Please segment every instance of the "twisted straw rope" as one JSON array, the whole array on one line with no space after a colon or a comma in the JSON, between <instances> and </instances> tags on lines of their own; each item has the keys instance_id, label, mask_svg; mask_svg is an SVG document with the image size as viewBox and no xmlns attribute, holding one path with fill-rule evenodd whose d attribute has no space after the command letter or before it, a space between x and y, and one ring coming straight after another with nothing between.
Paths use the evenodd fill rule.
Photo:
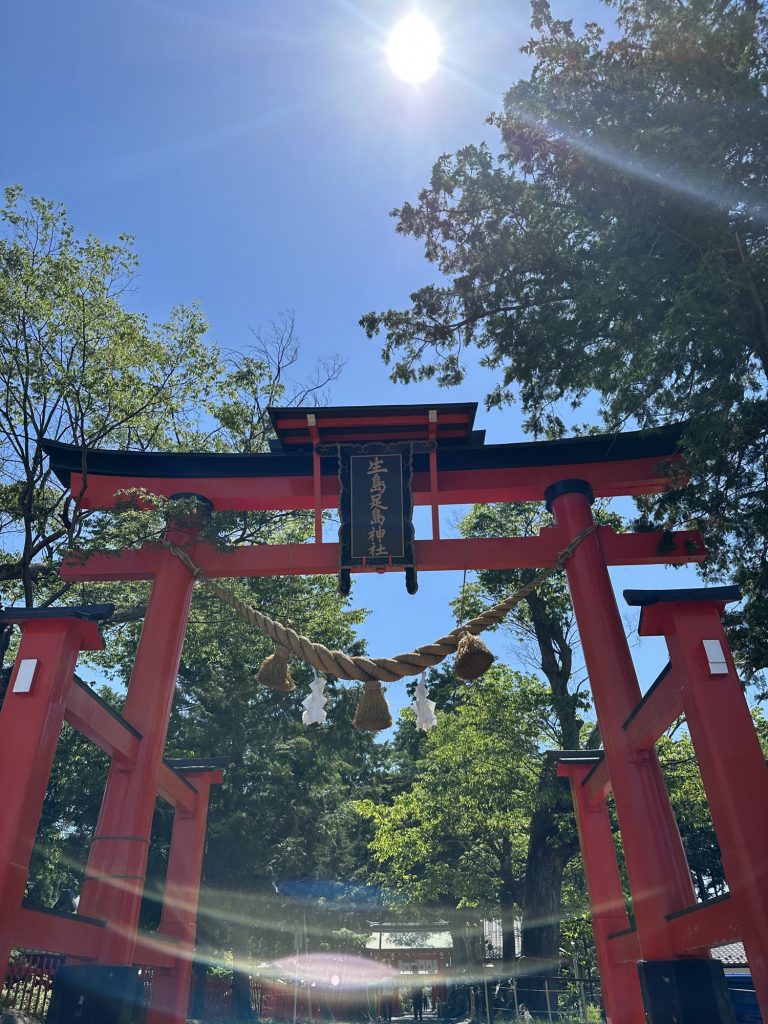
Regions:
<instances>
[{"instance_id":1,"label":"twisted straw rope","mask_svg":"<svg viewBox=\"0 0 768 1024\"><path fill-rule=\"evenodd\" d=\"M339 650L333 650L298 633L247 604L228 588L206 576L185 551L166 539L159 542L183 563L197 580L201 581L242 618L291 653L307 662L319 671L339 678L367 682L377 681L389 682L419 674L423 670L438 664L457 649L459 640L464 633L477 634L503 620L508 612L564 566L578 546L599 527L593 524L574 538L566 548L559 552L553 566L540 572L519 590L434 642L391 658L371 658L364 656L351 656Z\"/></svg>"}]
</instances>

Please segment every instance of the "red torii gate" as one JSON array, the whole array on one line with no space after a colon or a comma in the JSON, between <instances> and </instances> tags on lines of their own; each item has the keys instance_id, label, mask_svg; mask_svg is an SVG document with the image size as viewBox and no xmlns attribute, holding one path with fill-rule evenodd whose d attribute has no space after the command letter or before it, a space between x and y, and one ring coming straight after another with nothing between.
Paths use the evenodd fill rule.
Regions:
<instances>
[{"instance_id":1,"label":"red torii gate","mask_svg":"<svg viewBox=\"0 0 768 1024\"><path fill-rule=\"evenodd\" d=\"M0 713L0 805L3 815L0 831L0 979L4 979L12 946L65 954L82 960L109 964L109 931L104 918L89 915L81 905L75 915L48 912L22 904L30 861L48 782L63 722L67 721L112 757L112 774L136 778L140 773L145 786L145 809L152 807L141 845L148 851L152 812L158 793L174 807L174 819L160 926L154 935L138 933L137 920L132 929L130 957L117 962L155 967L156 971L149 1022L184 1021L194 945L198 894L210 786L222 782L221 768L213 761L162 760L162 752L150 762L142 755L153 737L137 729L136 701L152 692L152 675L132 677L133 706L120 716L73 675L79 651L104 649L97 622L113 612L111 604L64 609L8 609L0 612L1 622L18 624L22 631L21 643ZM118 897L126 880L119 861L110 865L113 892ZM114 823L115 831L127 834L119 817Z\"/></svg>"},{"instance_id":2,"label":"red torii gate","mask_svg":"<svg viewBox=\"0 0 768 1024\"><path fill-rule=\"evenodd\" d=\"M768 1020L768 824L764 813L768 802L768 770L722 628L721 615L726 604L741 598L737 586L660 591L624 591L628 604L641 607L640 636L665 636L671 660L644 696L630 708L627 693L623 702L607 699L592 679L605 751L554 752L558 775L570 780L592 912L593 927L608 1020L620 1024L641 1024L645 1020L634 964L639 963L645 1005L665 1004L670 1019L687 1022L731 1020L729 1008L716 1002L725 995L710 975L715 966L711 961L689 963L677 958L706 957L711 947L742 939L763 1018ZM669 726L684 714L707 796L729 892L728 896L674 908L649 899L645 914L635 894L645 881L637 872L634 847L623 830L633 823L632 807L621 794L624 757L640 765L655 761L654 744ZM635 927L629 927L605 799L613 789L635 910ZM640 829L652 824L637 820Z\"/></svg>"},{"instance_id":3,"label":"red torii gate","mask_svg":"<svg viewBox=\"0 0 768 1024\"><path fill-rule=\"evenodd\" d=\"M314 510L315 544L262 545L223 553L188 529L169 528L167 536L211 577L336 573L339 565L338 545L322 541L322 510L337 506L339 490L336 445L391 441L419 443L413 455L413 502L432 507L432 539L414 542L417 569L543 568L553 565L559 552L592 522L592 497L658 493L666 486L682 428L506 445L485 445L483 433L473 429L475 404L447 404L432 406L270 409L277 439L270 454L244 456L91 451L53 443L45 445L54 470L88 508L114 508L120 492L137 487L170 497L181 492L201 495L217 510ZM160 934L184 936L174 956L149 944L137 931L155 794L163 784L180 800L176 774L164 772L162 754L194 581L191 572L163 546L148 543L139 549L67 562L61 574L69 580L152 580L152 588L118 738L102 714L96 736L111 736L113 759L78 908L57 948L104 965L154 964L168 970L155 978L149 1024L180 1024L184 1020L197 895L199 860L179 866L179 897ZM638 759L618 728L639 700L639 690L607 570L608 565L700 562L706 554L698 532L618 534L602 526L583 541L568 564L568 574L617 802L630 809L620 820L639 931L651 937L640 953L663 962L684 954L670 939L668 918L694 904L693 891L679 836L655 754ZM540 501L547 498L556 522L534 538L440 539L439 505L484 502ZM29 814L4 826L0 843L0 907L12 910L0 923L0 955L10 944L44 946L49 930L28 925L30 913L18 907L39 812L39 800ZM57 677L70 678L79 639L69 635L68 646L55 649L53 638L40 638L35 655L58 664ZM0 777L0 806L6 806L6 791L25 786L47 774L27 758ZM11 702L18 727L28 728L32 705ZM623 998L641 1018L636 985L628 983ZM205 817L200 794L192 814L200 838ZM24 834L20 847L9 838L17 829ZM90 702L81 722L96 714ZM219 781L213 772L204 781Z\"/></svg>"}]
</instances>

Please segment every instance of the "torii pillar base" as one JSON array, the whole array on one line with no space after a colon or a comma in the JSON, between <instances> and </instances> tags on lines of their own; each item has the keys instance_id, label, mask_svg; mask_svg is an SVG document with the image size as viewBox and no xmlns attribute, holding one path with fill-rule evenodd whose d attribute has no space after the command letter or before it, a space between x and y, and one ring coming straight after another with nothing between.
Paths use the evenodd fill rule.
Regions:
<instances>
[{"instance_id":1,"label":"torii pillar base","mask_svg":"<svg viewBox=\"0 0 768 1024\"><path fill-rule=\"evenodd\" d=\"M653 1024L736 1024L733 1006L727 986L722 963L715 960L698 959L666 961L642 961L637 964L647 1020Z\"/></svg>"}]
</instances>

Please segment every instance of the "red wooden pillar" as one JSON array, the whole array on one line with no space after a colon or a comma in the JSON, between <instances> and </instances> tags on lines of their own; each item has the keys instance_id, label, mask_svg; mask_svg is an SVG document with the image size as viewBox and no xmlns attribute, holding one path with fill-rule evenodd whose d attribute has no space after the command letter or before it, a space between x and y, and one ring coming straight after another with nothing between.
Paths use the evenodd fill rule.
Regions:
<instances>
[{"instance_id":1,"label":"red wooden pillar","mask_svg":"<svg viewBox=\"0 0 768 1024\"><path fill-rule=\"evenodd\" d=\"M103 643L96 623L65 609L53 618L50 611L9 609L2 613L4 622L17 621L22 627L22 639L0 714L0 808L2 812L0 827L0 979L4 978L12 943L15 923L25 891L29 865L43 803L64 717L67 699L79 650L102 650Z\"/></svg>"},{"instance_id":2,"label":"red wooden pillar","mask_svg":"<svg viewBox=\"0 0 768 1024\"><path fill-rule=\"evenodd\" d=\"M558 759L557 776L569 778L590 904L591 918L607 1024L645 1024L646 1019L637 972L634 963L618 962L612 951L609 936L629 927L606 802L591 805L581 784L595 763L581 758L578 762Z\"/></svg>"},{"instance_id":3,"label":"red wooden pillar","mask_svg":"<svg viewBox=\"0 0 768 1024\"><path fill-rule=\"evenodd\" d=\"M210 786L222 782L221 769L193 770L181 772L197 791L194 808L189 814L177 809L175 813L159 934L175 941L178 952L173 968L165 972L156 971L153 981L147 1024L182 1024L186 1021L195 941L199 888L205 842L205 835Z\"/></svg>"},{"instance_id":4,"label":"red wooden pillar","mask_svg":"<svg viewBox=\"0 0 768 1024\"><path fill-rule=\"evenodd\" d=\"M565 566L614 795L630 885L641 957L647 960L670 960L676 957L668 934L666 915L695 904L695 894L679 834L655 751L633 751L622 726L640 699L640 691L597 532L591 534L577 548ZM593 500L590 484L580 480L565 480L546 490L547 507L551 510L566 542L594 524L590 507Z\"/></svg>"},{"instance_id":5,"label":"red wooden pillar","mask_svg":"<svg viewBox=\"0 0 768 1024\"><path fill-rule=\"evenodd\" d=\"M683 676L682 702L685 718L697 758L720 848L723 867L739 924L763 1018L768 1021L768 769L722 628L721 615L726 601L701 590L692 592L688 601L678 592L677 600L660 602L643 609L640 635L664 635L673 667ZM731 593L727 599L734 600L737 594Z\"/></svg>"},{"instance_id":6,"label":"red wooden pillar","mask_svg":"<svg viewBox=\"0 0 768 1024\"><path fill-rule=\"evenodd\" d=\"M132 964L145 877L152 820L157 794L157 776L163 753L194 583L192 573L169 551L158 551L158 562L122 716L142 735L135 765L115 760L111 767L85 875L78 912L108 922L99 961L104 964ZM190 540L191 533L174 530L168 532L168 538L181 547Z\"/></svg>"}]
</instances>

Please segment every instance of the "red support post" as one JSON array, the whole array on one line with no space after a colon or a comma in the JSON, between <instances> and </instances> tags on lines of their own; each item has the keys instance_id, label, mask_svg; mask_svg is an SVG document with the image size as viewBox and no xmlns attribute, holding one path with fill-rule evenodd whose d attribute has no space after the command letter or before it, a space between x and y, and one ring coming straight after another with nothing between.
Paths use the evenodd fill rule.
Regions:
<instances>
[{"instance_id":1,"label":"red support post","mask_svg":"<svg viewBox=\"0 0 768 1024\"><path fill-rule=\"evenodd\" d=\"M684 680L682 695L683 710L698 762L720 848L722 863L763 1018L768 1021L768 817L768 769L719 618L725 602L699 600L659 603L642 610L641 635L664 635L673 667ZM709 661L704 642L712 643L711 654L721 653L722 660Z\"/></svg>"},{"instance_id":2,"label":"red support post","mask_svg":"<svg viewBox=\"0 0 768 1024\"><path fill-rule=\"evenodd\" d=\"M79 651L101 649L103 645L96 624L76 617L32 618L21 622L22 640L0 713L0 806L3 816L0 832L0 979L4 977L27 881L29 865L44 799L65 713L67 700Z\"/></svg>"},{"instance_id":3,"label":"red support post","mask_svg":"<svg viewBox=\"0 0 768 1024\"><path fill-rule=\"evenodd\" d=\"M105 920L108 926L99 962L118 965L132 964L148 855L151 825L157 794L157 784L194 584L193 575L172 553L158 551L158 568L155 576L128 689L123 718L142 735L135 764L115 760L112 764L83 884L78 912ZM191 540L190 532L168 530L168 538L181 547Z\"/></svg>"},{"instance_id":4,"label":"red support post","mask_svg":"<svg viewBox=\"0 0 768 1024\"><path fill-rule=\"evenodd\" d=\"M153 981L147 1024L182 1024L186 1021L195 941L199 888L205 842L205 835L210 787L222 781L221 769L183 772L184 777L198 790L194 811L186 813L177 809L174 819L159 934L175 942L176 955L172 969L164 972L156 971Z\"/></svg>"},{"instance_id":5,"label":"red support post","mask_svg":"<svg viewBox=\"0 0 768 1024\"><path fill-rule=\"evenodd\" d=\"M647 960L670 960L676 958L667 929L667 915L694 904L695 895L685 855L655 751L633 751L622 726L640 700L640 691L598 535L594 533L583 540L565 565L612 786L631 889L641 956ZM582 480L568 480L549 488L546 498L565 543L593 525L591 487Z\"/></svg>"},{"instance_id":6,"label":"red support post","mask_svg":"<svg viewBox=\"0 0 768 1024\"><path fill-rule=\"evenodd\" d=\"M589 898L594 939L607 1024L645 1024L645 1015L637 972L634 964L618 961L611 947L610 934L626 930L629 926L606 803L590 804L582 784L593 763L558 761L557 776L569 778Z\"/></svg>"}]
</instances>

